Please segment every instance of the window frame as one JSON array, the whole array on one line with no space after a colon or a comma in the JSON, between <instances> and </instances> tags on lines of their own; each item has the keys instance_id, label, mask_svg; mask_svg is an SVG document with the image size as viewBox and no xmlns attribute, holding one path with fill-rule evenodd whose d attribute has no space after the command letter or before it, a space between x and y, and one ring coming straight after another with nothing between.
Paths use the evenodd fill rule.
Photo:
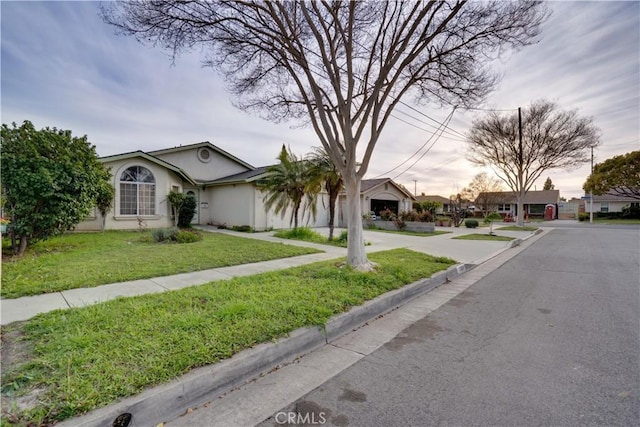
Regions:
<instances>
[{"instance_id":1,"label":"window frame","mask_svg":"<svg viewBox=\"0 0 640 427\"><path fill-rule=\"evenodd\" d=\"M157 206L156 207L157 195L157 181L151 169L145 166L138 164L134 164L122 169L119 175L118 184L118 215L125 218L148 217L152 217L156 216ZM135 172L131 171L135 168Z\"/></svg>"}]
</instances>

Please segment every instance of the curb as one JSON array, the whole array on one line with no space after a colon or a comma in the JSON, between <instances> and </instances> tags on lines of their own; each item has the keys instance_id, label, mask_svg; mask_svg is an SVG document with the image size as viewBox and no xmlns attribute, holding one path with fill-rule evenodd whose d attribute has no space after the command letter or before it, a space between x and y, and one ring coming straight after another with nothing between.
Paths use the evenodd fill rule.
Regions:
<instances>
[{"instance_id":1,"label":"curb","mask_svg":"<svg viewBox=\"0 0 640 427\"><path fill-rule=\"evenodd\" d=\"M144 391L138 395L125 398L119 402L95 410L85 415L67 420L57 424L62 427L78 426L83 427L102 426L106 427L113 426L116 418L123 414L130 414L135 425L148 426L155 426L162 422L176 418L193 407L201 405L241 385L293 361L298 358L317 349L362 326L368 322L405 304L419 295L426 293L458 277L482 263L519 244L544 230L539 229L525 238L515 240L502 249L472 264L457 264L428 278L407 285L379 296L330 319L324 327L310 327L294 330L288 336L271 343L263 343L242 351L216 364L194 369L177 379Z\"/></svg>"}]
</instances>

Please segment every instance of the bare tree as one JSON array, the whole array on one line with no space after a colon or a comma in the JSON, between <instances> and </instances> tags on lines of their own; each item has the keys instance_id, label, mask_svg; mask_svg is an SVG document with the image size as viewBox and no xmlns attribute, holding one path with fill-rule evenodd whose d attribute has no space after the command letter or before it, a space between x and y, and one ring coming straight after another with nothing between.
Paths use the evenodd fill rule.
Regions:
<instances>
[{"instance_id":1,"label":"bare tree","mask_svg":"<svg viewBox=\"0 0 640 427\"><path fill-rule=\"evenodd\" d=\"M481 210L484 217L486 217L490 211L494 211L499 203L504 203L505 197L501 180L489 176L485 171L474 176L469 185L462 190L462 196L468 200L472 201Z\"/></svg>"},{"instance_id":2,"label":"bare tree","mask_svg":"<svg viewBox=\"0 0 640 427\"><path fill-rule=\"evenodd\" d=\"M593 125L592 119L578 117L577 111L562 111L555 103L544 100L534 102L522 112L520 122L518 113L505 115L490 111L485 118L474 120L469 136L469 147L467 158L473 163L484 166L490 166L515 194L517 201L517 225L524 226L523 198L534 183L544 171L557 168L572 168L589 160L589 148L599 144L599 129Z\"/></svg>"},{"instance_id":3,"label":"bare tree","mask_svg":"<svg viewBox=\"0 0 640 427\"><path fill-rule=\"evenodd\" d=\"M390 1L212 1L133 1L106 4L102 10L104 20L142 42L158 45L171 51L174 57L184 50L199 47L209 52L205 64L221 72L228 82L231 92L239 96L235 104L243 109L257 112L271 121L298 119L312 126L324 148L344 179L347 198L348 244L347 263L359 269L366 270L371 268L364 251L360 199L361 178L366 174L375 145L393 110L403 98L412 95L420 102L435 102L466 107L480 103L497 83L497 77L486 66L506 48L518 48L532 43L548 13L540 2ZM364 143L364 149L357 151L359 143Z\"/></svg>"}]
</instances>

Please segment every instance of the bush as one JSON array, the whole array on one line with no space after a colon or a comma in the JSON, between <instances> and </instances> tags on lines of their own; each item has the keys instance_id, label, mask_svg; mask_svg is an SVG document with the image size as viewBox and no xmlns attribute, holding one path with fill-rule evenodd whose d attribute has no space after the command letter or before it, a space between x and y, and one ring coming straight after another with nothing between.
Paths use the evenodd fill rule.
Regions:
<instances>
[{"instance_id":1,"label":"bush","mask_svg":"<svg viewBox=\"0 0 640 427\"><path fill-rule=\"evenodd\" d=\"M587 221L591 218L590 217L589 213L581 212L579 212L578 215L578 220L581 221Z\"/></svg>"},{"instance_id":2,"label":"bush","mask_svg":"<svg viewBox=\"0 0 640 427\"><path fill-rule=\"evenodd\" d=\"M152 230L151 233L152 237L155 242L162 243L162 242L175 240L175 237L179 230L175 227L166 228L156 229Z\"/></svg>"},{"instance_id":3,"label":"bush","mask_svg":"<svg viewBox=\"0 0 640 427\"><path fill-rule=\"evenodd\" d=\"M381 219L385 221L392 221L396 219L396 215L390 209L386 209L382 211L381 210L380 215Z\"/></svg>"},{"instance_id":4,"label":"bush","mask_svg":"<svg viewBox=\"0 0 640 427\"><path fill-rule=\"evenodd\" d=\"M231 230L239 232L249 232L249 233L253 232L253 228L252 230L251 226L247 225L235 226L235 225L231 227Z\"/></svg>"},{"instance_id":5,"label":"bush","mask_svg":"<svg viewBox=\"0 0 640 427\"><path fill-rule=\"evenodd\" d=\"M186 230L182 229L184 230L180 230L174 235L173 240L178 243L191 243L203 240L203 237L201 233L197 231L192 229Z\"/></svg>"},{"instance_id":6,"label":"bush","mask_svg":"<svg viewBox=\"0 0 640 427\"><path fill-rule=\"evenodd\" d=\"M403 212L399 214L399 219L403 221L418 221L420 220L420 216L417 212L412 210L412 211Z\"/></svg>"},{"instance_id":7,"label":"bush","mask_svg":"<svg viewBox=\"0 0 640 427\"><path fill-rule=\"evenodd\" d=\"M421 222L433 222L433 215L428 211L423 211L423 212L419 214L419 219L417 219Z\"/></svg>"},{"instance_id":8,"label":"bush","mask_svg":"<svg viewBox=\"0 0 640 427\"><path fill-rule=\"evenodd\" d=\"M500 215L496 212L492 212L486 216L484 220L485 225L494 221L500 221L503 219L501 215Z\"/></svg>"},{"instance_id":9,"label":"bush","mask_svg":"<svg viewBox=\"0 0 640 427\"><path fill-rule=\"evenodd\" d=\"M466 227L469 228L477 228L479 224L477 220L473 219L466 219L464 222Z\"/></svg>"},{"instance_id":10,"label":"bush","mask_svg":"<svg viewBox=\"0 0 640 427\"><path fill-rule=\"evenodd\" d=\"M182 228L186 228L190 227L197 208L197 203L195 198L191 196L187 196L185 199L183 204L180 209L178 220L178 227Z\"/></svg>"},{"instance_id":11,"label":"bush","mask_svg":"<svg viewBox=\"0 0 640 427\"><path fill-rule=\"evenodd\" d=\"M396 219L394 222L397 228L401 231L405 229L406 227L406 223L404 220L400 219Z\"/></svg>"},{"instance_id":12,"label":"bush","mask_svg":"<svg viewBox=\"0 0 640 427\"><path fill-rule=\"evenodd\" d=\"M628 207L624 207L622 210L622 218L627 219L640 219L640 207L632 206Z\"/></svg>"},{"instance_id":13,"label":"bush","mask_svg":"<svg viewBox=\"0 0 640 427\"><path fill-rule=\"evenodd\" d=\"M340 243L346 243L348 240L348 232L345 230L344 229L341 233L335 240L339 242Z\"/></svg>"}]
</instances>

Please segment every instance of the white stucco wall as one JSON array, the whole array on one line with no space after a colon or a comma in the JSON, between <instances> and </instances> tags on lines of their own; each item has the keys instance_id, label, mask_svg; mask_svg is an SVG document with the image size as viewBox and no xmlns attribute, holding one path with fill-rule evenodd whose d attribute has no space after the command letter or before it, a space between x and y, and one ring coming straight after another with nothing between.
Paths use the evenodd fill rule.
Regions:
<instances>
[{"instance_id":1,"label":"white stucco wall","mask_svg":"<svg viewBox=\"0 0 640 427\"><path fill-rule=\"evenodd\" d=\"M155 154L153 155L171 164L181 168L197 181L209 181L247 171L249 169L209 148L205 147L194 148L176 152L171 152L163 154ZM202 149L209 149L210 156L208 160L204 160L197 152Z\"/></svg>"},{"instance_id":2,"label":"white stucco wall","mask_svg":"<svg viewBox=\"0 0 640 427\"><path fill-rule=\"evenodd\" d=\"M255 221L253 213L254 187L252 184L234 184L232 185L209 187L206 192L209 205L209 222L215 225L225 224L229 226L237 225L235 226L248 225L255 229Z\"/></svg>"},{"instance_id":3,"label":"white stucco wall","mask_svg":"<svg viewBox=\"0 0 640 427\"><path fill-rule=\"evenodd\" d=\"M183 182L177 175L163 167L142 158L132 158L105 163L105 167L110 168L111 176L111 183L116 190L114 203L106 218L105 229L138 229L140 225L137 217L129 215L120 215L120 189L119 180L123 171L132 166L142 166L150 170L155 177L155 215L141 217L146 228L159 228L174 225L167 199L168 192L175 186L181 192L183 188ZM101 219L98 212L94 217L82 222L76 226L76 230L81 231L100 230Z\"/></svg>"}]
</instances>

